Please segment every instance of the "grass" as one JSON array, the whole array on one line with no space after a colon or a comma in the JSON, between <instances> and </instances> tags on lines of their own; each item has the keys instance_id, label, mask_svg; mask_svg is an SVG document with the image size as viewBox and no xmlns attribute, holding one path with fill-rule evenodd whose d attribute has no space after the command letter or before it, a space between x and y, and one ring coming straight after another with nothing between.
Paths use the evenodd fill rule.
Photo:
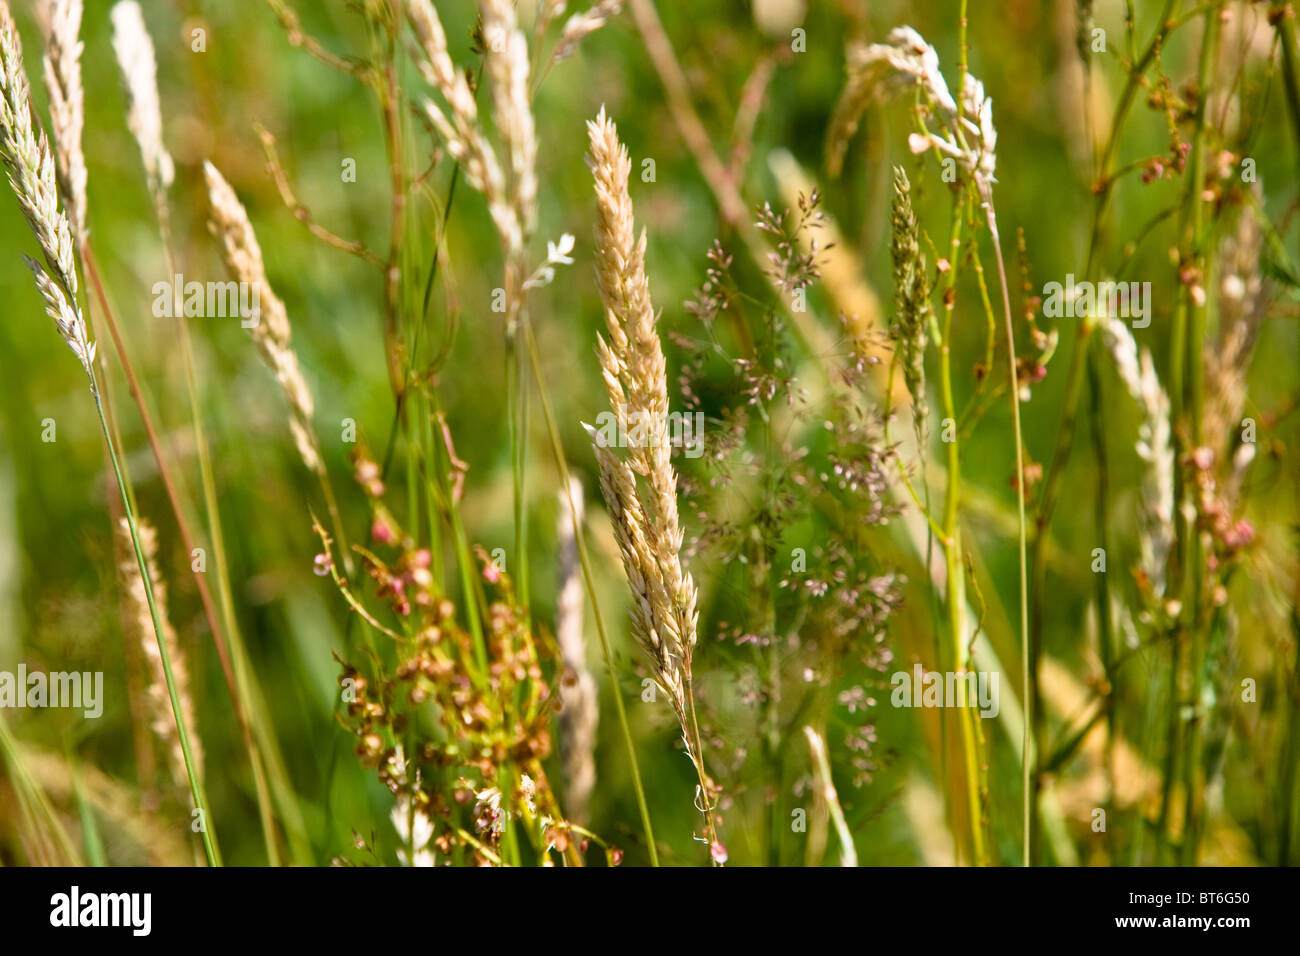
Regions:
<instances>
[{"instance_id":1,"label":"grass","mask_svg":"<svg viewBox=\"0 0 1300 956\"><path fill-rule=\"evenodd\" d=\"M48 0L52 21L5 28L4 153L17 198L0 217L4 248L40 257L0 274L17 319L0 329L7 388L0 411L0 526L16 528L0 559L0 671L104 671L103 718L57 708L14 710L0 724L0 862L111 865L184 859L242 865L738 865L1295 863L1297 790L1295 406L1297 92L1294 22L1244 2L1077 5L1077 22L1057 31L1027 7L992 16L970 4L814 6L796 18L631 0L565 9L497 1L267 4L239 13L201 2L191 15ZM127 519L175 727L151 727L112 542L119 517ZM176 274L258 288L263 322L251 331L230 314L159 319L149 303ZM1150 324L1048 308L1048 286L1066 279L1149 283ZM1000 676L997 716L980 717L959 680L954 709L898 703L895 681L918 665L928 674ZM569 736L559 708L586 670L600 700L595 735ZM581 424L646 412L650 440L597 449ZM156 524L168 607L157 605L137 524ZM560 563L584 605L560 649ZM669 412L703 421L702 446L669 448ZM594 789L571 799L567 767L594 767ZM174 736L184 754L183 778L162 758ZM165 615L190 679L176 681ZM940 833L916 808L942 800Z\"/></svg>"}]
</instances>

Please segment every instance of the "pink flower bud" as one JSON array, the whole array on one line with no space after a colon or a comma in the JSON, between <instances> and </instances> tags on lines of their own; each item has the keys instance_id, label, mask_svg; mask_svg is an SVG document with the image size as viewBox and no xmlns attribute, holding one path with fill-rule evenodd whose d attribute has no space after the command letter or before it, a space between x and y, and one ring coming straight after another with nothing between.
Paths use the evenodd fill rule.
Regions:
<instances>
[{"instance_id":1,"label":"pink flower bud","mask_svg":"<svg viewBox=\"0 0 1300 956\"><path fill-rule=\"evenodd\" d=\"M372 524L371 531L371 535L374 540L382 544L389 545L395 541L396 537L393 530L387 522L381 518L376 518Z\"/></svg>"}]
</instances>

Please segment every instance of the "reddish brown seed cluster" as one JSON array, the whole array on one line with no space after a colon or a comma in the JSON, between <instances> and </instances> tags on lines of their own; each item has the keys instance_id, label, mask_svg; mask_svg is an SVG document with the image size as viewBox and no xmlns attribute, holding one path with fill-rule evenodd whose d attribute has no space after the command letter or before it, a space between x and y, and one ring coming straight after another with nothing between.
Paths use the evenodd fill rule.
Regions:
<instances>
[{"instance_id":1,"label":"reddish brown seed cluster","mask_svg":"<svg viewBox=\"0 0 1300 956\"><path fill-rule=\"evenodd\" d=\"M346 721L356 740L356 755L392 792L400 811L417 813L432 823L431 851L440 862L501 863L500 844L506 826L523 826L537 835L529 841L545 864L556 853L568 863L582 863L583 846L575 840L549 785L543 763L553 748L548 724L558 706L548 674L558 674L552 641L532 631L526 614L517 606L510 579L480 548L478 555L489 586L480 607L481 637L459 621L457 605L442 592L432 572L433 556L429 549L417 546L379 499L372 501L371 550L357 546L368 581L367 597L375 603L366 610L384 630L384 645L366 657L364 667L344 661L340 682L346 705ZM357 456L356 479L370 490L382 486L378 471L365 456Z\"/></svg>"}]
</instances>

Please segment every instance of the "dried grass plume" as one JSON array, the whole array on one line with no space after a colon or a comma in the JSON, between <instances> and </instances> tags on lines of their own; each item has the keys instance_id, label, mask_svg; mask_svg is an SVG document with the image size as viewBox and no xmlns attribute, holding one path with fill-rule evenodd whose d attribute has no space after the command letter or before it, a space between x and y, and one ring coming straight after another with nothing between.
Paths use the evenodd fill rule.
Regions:
<instances>
[{"instance_id":1,"label":"dried grass plume","mask_svg":"<svg viewBox=\"0 0 1300 956\"><path fill-rule=\"evenodd\" d=\"M38 0L37 13L42 26L46 51L44 62L44 78L50 101L51 126L59 181L77 241L84 242L86 236L87 174L82 144L84 121L84 93L81 70L82 45L79 35L83 12L82 0Z\"/></svg>"},{"instance_id":2,"label":"dried grass plume","mask_svg":"<svg viewBox=\"0 0 1300 956\"><path fill-rule=\"evenodd\" d=\"M142 152L151 194L156 196L170 187L174 177L173 161L162 141L162 122L156 74L157 70L154 46L146 28L141 8L135 0L122 0L112 8L113 45L124 79L128 102L128 125Z\"/></svg>"},{"instance_id":3,"label":"dried grass plume","mask_svg":"<svg viewBox=\"0 0 1300 956\"><path fill-rule=\"evenodd\" d=\"M314 403L296 356L290 345L290 327L285 306L272 289L266 276L261 250L246 211L233 189L211 162L205 162L204 167L211 205L210 229L220 242L223 260L229 272L237 279L256 291L259 307L252 330L253 338L264 360L276 376L291 406L290 425L299 454L308 469L320 475L325 473L313 424Z\"/></svg>"}]
</instances>

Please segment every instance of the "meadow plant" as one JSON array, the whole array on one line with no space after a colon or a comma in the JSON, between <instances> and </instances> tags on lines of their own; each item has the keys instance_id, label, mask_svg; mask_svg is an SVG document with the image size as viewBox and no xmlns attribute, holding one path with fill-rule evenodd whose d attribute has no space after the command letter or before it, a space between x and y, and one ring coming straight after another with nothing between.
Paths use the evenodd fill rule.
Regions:
<instances>
[{"instance_id":1,"label":"meadow plant","mask_svg":"<svg viewBox=\"0 0 1300 956\"><path fill-rule=\"evenodd\" d=\"M646 0L386 0L175 11L35 0L45 98L34 104L15 18L0 0L0 154L36 253L23 256L42 306L82 370L49 361L32 323L11 322L13 455L0 456L0 520L39 513L0 547L0 611L34 596L0 655L103 657L109 702L93 736L43 714L0 721L0 863L220 863L263 864L446 866L1295 863L1300 852L1300 641L1294 499L1296 433L1294 151L1300 147L1300 70L1291 3L1061 4L1047 39L1035 13L967 4L914 11L924 34L883 9L755 2L752 22ZM182 303L181 269L223 271L254 303L238 331ZM97 490L68 381L90 388L103 499ZM118 101L96 85L114 67L123 82ZM171 309L142 308L158 277ZM41 444L26 446L32 409L41 409ZM116 161L132 141L140 166Z\"/></svg>"}]
</instances>

